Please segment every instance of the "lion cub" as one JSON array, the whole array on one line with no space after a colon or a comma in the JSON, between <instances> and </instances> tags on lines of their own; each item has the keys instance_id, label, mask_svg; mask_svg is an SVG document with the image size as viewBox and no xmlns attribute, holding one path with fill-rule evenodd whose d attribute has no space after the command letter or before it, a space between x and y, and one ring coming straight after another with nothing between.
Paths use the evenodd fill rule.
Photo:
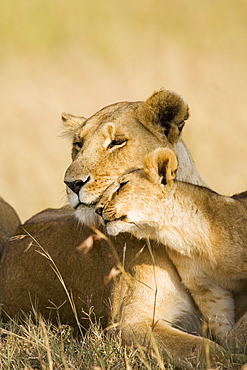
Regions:
<instances>
[{"instance_id":1,"label":"lion cub","mask_svg":"<svg viewBox=\"0 0 247 370\"><path fill-rule=\"evenodd\" d=\"M143 169L137 169L125 174L116 180L105 192L96 207L96 212L102 216L109 234L116 235L121 232L130 232L138 238L150 238L158 241L166 245L168 253L175 265L184 283L191 293L195 301L208 323L213 335L218 342L223 343L227 334L234 324L234 304L233 293L247 295L247 216L246 199L241 197L237 199L220 195L206 188L176 180L177 160L173 152L168 149L157 149L146 156Z\"/></svg>"}]
</instances>

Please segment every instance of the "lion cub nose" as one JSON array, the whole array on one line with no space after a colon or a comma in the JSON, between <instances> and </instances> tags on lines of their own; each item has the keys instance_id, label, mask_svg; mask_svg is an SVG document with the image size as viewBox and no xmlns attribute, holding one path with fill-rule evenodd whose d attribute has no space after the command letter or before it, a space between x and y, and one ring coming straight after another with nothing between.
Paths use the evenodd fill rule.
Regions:
<instances>
[{"instance_id":1,"label":"lion cub nose","mask_svg":"<svg viewBox=\"0 0 247 370\"><path fill-rule=\"evenodd\" d=\"M95 211L98 215L102 216L103 210L103 206L101 205L99 206L95 209Z\"/></svg>"},{"instance_id":2,"label":"lion cub nose","mask_svg":"<svg viewBox=\"0 0 247 370\"><path fill-rule=\"evenodd\" d=\"M90 177L89 177L85 180L87 181L77 180L71 182L69 181L64 181L65 184L75 193L79 196L79 193L82 187L89 181Z\"/></svg>"}]
</instances>

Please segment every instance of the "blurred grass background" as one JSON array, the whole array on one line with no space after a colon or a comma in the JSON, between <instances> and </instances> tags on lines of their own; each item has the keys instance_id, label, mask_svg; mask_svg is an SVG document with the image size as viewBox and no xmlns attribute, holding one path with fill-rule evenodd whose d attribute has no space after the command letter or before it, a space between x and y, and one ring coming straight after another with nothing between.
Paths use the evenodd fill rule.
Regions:
<instances>
[{"instance_id":1,"label":"blurred grass background","mask_svg":"<svg viewBox=\"0 0 247 370\"><path fill-rule=\"evenodd\" d=\"M59 137L61 112L66 111L78 115L89 116L104 106L120 100L144 100L161 86L179 92L188 101L191 111L191 117L185 127L183 137L193 156L201 176L214 190L227 194L247 189L247 66L247 0L174 0L18 0L2 1L0 16L0 123L1 133L0 156L0 193L17 211L23 221L44 208L62 206L66 201L63 179L64 172L70 161L70 144Z\"/></svg>"}]
</instances>

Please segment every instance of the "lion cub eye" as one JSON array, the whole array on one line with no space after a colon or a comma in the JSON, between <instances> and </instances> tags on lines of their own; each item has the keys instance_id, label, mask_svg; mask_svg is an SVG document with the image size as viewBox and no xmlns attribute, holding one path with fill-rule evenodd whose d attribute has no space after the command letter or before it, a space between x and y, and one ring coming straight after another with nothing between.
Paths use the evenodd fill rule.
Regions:
<instances>
[{"instance_id":1,"label":"lion cub eye","mask_svg":"<svg viewBox=\"0 0 247 370\"><path fill-rule=\"evenodd\" d=\"M126 139L114 139L116 140L112 140L108 146L107 149L110 149L114 147L121 147L125 145L127 141Z\"/></svg>"},{"instance_id":2,"label":"lion cub eye","mask_svg":"<svg viewBox=\"0 0 247 370\"><path fill-rule=\"evenodd\" d=\"M74 142L73 144L73 148L78 151L80 151L80 150L82 147L82 142Z\"/></svg>"},{"instance_id":3,"label":"lion cub eye","mask_svg":"<svg viewBox=\"0 0 247 370\"><path fill-rule=\"evenodd\" d=\"M130 181L126 181L121 183L120 183L116 191L116 194L119 194L120 190Z\"/></svg>"}]
</instances>

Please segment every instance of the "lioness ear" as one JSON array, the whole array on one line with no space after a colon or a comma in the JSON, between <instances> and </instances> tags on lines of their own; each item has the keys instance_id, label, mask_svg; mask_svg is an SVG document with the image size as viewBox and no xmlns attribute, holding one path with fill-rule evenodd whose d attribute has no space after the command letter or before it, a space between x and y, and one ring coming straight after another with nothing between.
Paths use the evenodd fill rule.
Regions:
<instances>
[{"instance_id":1,"label":"lioness ear","mask_svg":"<svg viewBox=\"0 0 247 370\"><path fill-rule=\"evenodd\" d=\"M185 123L189 116L189 108L186 102L177 93L164 89L158 91L153 93L151 97L146 100L142 105L139 110L141 116L140 118L155 125L161 126L163 132L167 137L169 141L173 144L177 141L181 133L183 127Z\"/></svg>"},{"instance_id":2,"label":"lioness ear","mask_svg":"<svg viewBox=\"0 0 247 370\"><path fill-rule=\"evenodd\" d=\"M86 119L86 118L78 116L75 116L71 114L67 113L62 113L61 118L62 116L62 120L63 126L62 135L68 137L73 137L76 131L85 123Z\"/></svg>"},{"instance_id":3,"label":"lioness ear","mask_svg":"<svg viewBox=\"0 0 247 370\"><path fill-rule=\"evenodd\" d=\"M147 155L144 159L144 170L148 177L149 181L156 183L161 183L164 185L172 183L176 176L176 172L178 165L177 159L173 151L169 149L165 148L158 148L152 152Z\"/></svg>"}]
</instances>

